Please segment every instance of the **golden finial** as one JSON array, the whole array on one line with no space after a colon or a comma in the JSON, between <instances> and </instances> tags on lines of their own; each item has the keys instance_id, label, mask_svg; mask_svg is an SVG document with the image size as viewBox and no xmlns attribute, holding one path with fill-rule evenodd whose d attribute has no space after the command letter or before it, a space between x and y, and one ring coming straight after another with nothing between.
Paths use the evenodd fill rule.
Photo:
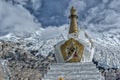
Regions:
<instances>
[{"instance_id":1,"label":"golden finial","mask_svg":"<svg viewBox=\"0 0 120 80\"><path fill-rule=\"evenodd\" d=\"M71 15L76 15L76 10L72 5L71 11Z\"/></svg>"},{"instance_id":2,"label":"golden finial","mask_svg":"<svg viewBox=\"0 0 120 80\"><path fill-rule=\"evenodd\" d=\"M71 19L70 24L69 34L72 33L78 33L78 29L77 20L77 15L76 10L73 6L70 11L71 13L70 17L69 18Z\"/></svg>"},{"instance_id":3,"label":"golden finial","mask_svg":"<svg viewBox=\"0 0 120 80\"><path fill-rule=\"evenodd\" d=\"M59 80L64 80L64 78L62 77L60 77Z\"/></svg>"}]
</instances>

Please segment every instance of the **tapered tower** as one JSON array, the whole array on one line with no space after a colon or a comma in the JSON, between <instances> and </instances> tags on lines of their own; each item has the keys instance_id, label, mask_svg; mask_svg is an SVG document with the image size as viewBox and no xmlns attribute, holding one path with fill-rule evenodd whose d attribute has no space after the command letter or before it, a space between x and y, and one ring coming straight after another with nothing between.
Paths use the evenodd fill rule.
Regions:
<instances>
[{"instance_id":1,"label":"tapered tower","mask_svg":"<svg viewBox=\"0 0 120 80\"><path fill-rule=\"evenodd\" d=\"M68 36L68 38L78 38L78 31L79 33L78 29L77 18L78 18L76 10L73 6L70 11L71 15L69 16L70 22L70 26Z\"/></svg>"}]
</instances>

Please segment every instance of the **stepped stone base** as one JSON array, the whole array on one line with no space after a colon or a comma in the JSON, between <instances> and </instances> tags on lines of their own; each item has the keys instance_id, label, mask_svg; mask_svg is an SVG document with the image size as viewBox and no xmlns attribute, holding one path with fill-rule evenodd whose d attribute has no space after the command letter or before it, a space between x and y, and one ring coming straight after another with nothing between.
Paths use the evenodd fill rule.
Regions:
<instances>
[{"instance_id":1,"label":"stepped stone base","mask_svg":"<svg viewBox=\"0 0 120 80\"><path fill-rule=\"evenodd\" d=\"M54 63L50 66L50 70L46 73L48 74L45 74L42 80L58 80L60 76L61 77L64 77L64 80L101 80L101 74L97 68L96 69L96 65L91 62L86 62L84 63Z\"/></svg>"}]
</instances>

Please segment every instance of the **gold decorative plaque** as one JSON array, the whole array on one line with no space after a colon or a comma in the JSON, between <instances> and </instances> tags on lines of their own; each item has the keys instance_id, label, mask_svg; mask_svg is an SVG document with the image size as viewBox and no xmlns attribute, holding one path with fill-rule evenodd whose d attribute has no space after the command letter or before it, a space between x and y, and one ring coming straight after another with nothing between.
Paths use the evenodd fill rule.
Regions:
<instances>
[{"instance_id":1,"label":"gold decorative plaque","mask_svg":"<svg viewBox=\"0 0 120 80\"><path fill-rule=\"evenodd\" d=\"M84 46L76 40L72 38L70 38L70 39L66 41L62 46L61 44L61 50L63 58L65 62L80 62L83 54L84 48Z\"/></svg>"}]
</instances>

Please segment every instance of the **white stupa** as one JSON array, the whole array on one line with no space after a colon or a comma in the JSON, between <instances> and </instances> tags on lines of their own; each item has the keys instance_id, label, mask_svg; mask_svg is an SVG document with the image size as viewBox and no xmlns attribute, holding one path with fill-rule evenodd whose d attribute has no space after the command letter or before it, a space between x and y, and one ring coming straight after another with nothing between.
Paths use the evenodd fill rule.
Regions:
<instances>
[{"instance_id":1,"label":"white stupa","mask_svg":"<svg viewBox=\"0 0 120 80\"><path fill-rule=\"evenodd\" d=\"M94 49L92 45L92 41L89 38L85 31L81 29L79 32L77 24L77 18L76 11L74 7L71 8L71 12L70 19L71 19L70 26L68 34L68 39L60 42L57 45L56 43L55 50L55 54L57 61L57 63L53 63L51 64L49 69L42 79L43 80L104 80L104 79L101 75L101 74L98 69L97 69L95 64L92 62L94 51Z\"/></svg>"},{"instance_id":2,"label":"white stupa","mask_svg":"<svg viewBox=\"0 0 120 80\"><path fill-rule=\"evenodd\" d=\"M71 14L69 18L70 18L70 25L68 35L68 39L60 42L57 44L56 43L55 50L55 55L58 63L71 62L91 62L93 58L94 50L93 45L92 47L92 42L89 38L87 34L83 29L79 30L78 27L77 22L77 18L78 18L76 14L76 9L73 7L72 6L70 13L71 11ZM79 35L80 37L80 38L78 37Z\"/></svg>"}]
</instances>

